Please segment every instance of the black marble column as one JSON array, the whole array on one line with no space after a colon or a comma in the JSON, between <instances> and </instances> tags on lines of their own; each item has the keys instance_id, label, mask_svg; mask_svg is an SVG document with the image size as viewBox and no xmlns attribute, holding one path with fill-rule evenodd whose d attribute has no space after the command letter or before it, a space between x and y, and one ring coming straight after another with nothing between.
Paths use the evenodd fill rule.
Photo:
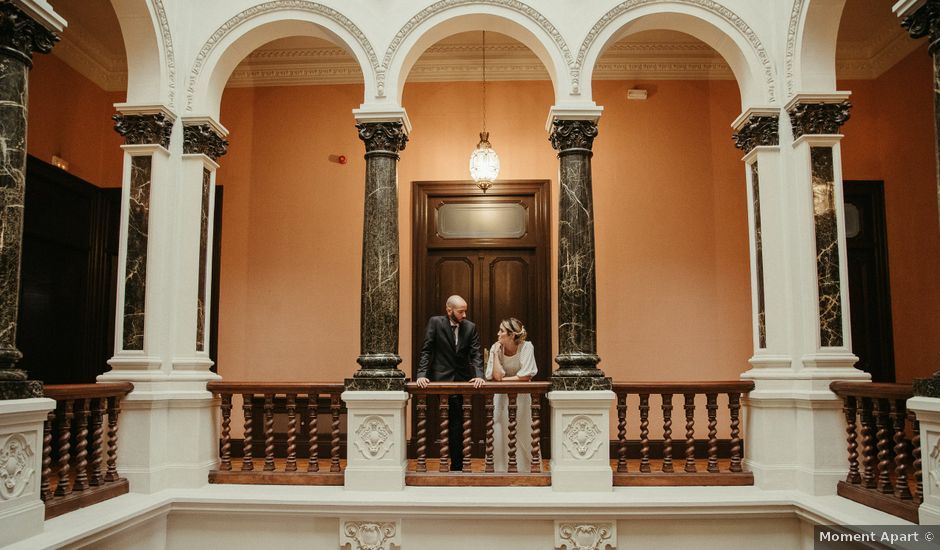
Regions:
<instances>
[{"instance_id":1,"label":"black marble column","mask_svg":"<svg viewBox=\"0 0 940 550\"><path fill-rule=\"evenodd\" d=\"M360 138L364 141L366 149L365 208L363 238L361 303L361 353L357 361L361 367L352 378L345 381L346 389L354 391L404 391L405 376L396 366L402 361L398 354L400 265L398 233L397 165L399 151L403 150L408 139L403 124L398 122L357 123Z\"/></svg>"},{"instance_id":2,"label":"black marble column","mask_svg":"<svg viewBox=\"0 0 940 550\"><path fill-rule=\"evenodd\" d=\"M26 371L15 367L22 355L16 347L25 184L28 92L28 72L32 65L32 52L48 53L58 37L9 2L0 2L0 399L13 399L41 397L43 393L41 381L28 380Z\"/></svg>"},{"instance_id":3,"label":"black marble column","mask_svg":"<svg viewBox=\"0 0 940 550\"><path fill-rule=\"evenodd\" d=\"M756 298L757 296L758 349L765 349L767 345L766 316L762 240L759 174L758 161L756 157L750 165L752 197L752 212L754 223ZM745 122L733 135L736 146L747 154L759 146L775 146L779 145L778 117L770 115L752 115Z\"/></svg>"},{"instance_id":4,"label":"black marble column","mask_svg":"<svg viewBox=\"0 0 940 550\"><path fill-rule=\"evenodd\" d=\"M902 21L902 26L909 30L911 37L916 39L927 36L929 41L928 52L932 56L933 70L933 80L935 128L935 137L937 141L935 151L937 175L937 192L938 210L940 210L940 0L928 0L924 5ZM930 379L914 379L913 386L915 395L940 398L940 369Z\"/></svg>"},{"instance_id":5,"label":"black marble column","mask_svg":"<svg viewBox=\"0 0 940 550\"><path fill-rule=\"evenodd\" d=\"M596 352L596 296L595 251L591 162L593 141L599 131L596 122L589 120L554 120L549 138L558 155L560 166L558 289L559 311L559 354L556 358L559 367L552 376L552 391L599 390L611 390L611 382L597 366L600 360Z\"/></svg>"},{"instance_id":6,"label":"black marble column","mask_svg":"<svg viewBox=\"0 0 940 550\"><path fill-rule=\"evenodd\" d=\"M819 333L821 347L839 347L844 345L838 234L838 223L836 213L835 182L832 147L811 145L810 149L815 243L817 271ZM789 112L794 139L810 134L837 134L841 125L849 118L850 102L844 101L840 103L803 103L795 105Z\"/></svg>"},{"instance_id":7,"label":"black marble column","mask_svg":"<svg viewBox=\"0 0 940 550\"><path fill-rule=\"evenodd\" d=\"M210 201L211 173L209 169L204 167L201 182L201 209L198 281L196 311L196 351L205 351L205 322L207 279L208 239ZM184 125L184 154L204 154L215 162L227 152L228 141L220 135L208 124Z\"/></svg>"},{"instance_id":8,"label":"black marble column","mask_svg":"<svg viewBox=\"0 0 940 550\"><path fill-rule=\"evenodd\" d=\"M129 188L127 227L126 259L124 277L123 329L121 337L121 350L139 351L144 349L144 340L149 216L153 154L132 155ZM163 113L114 115L115 130L123 136L127 145L159 145L168 148L173 124Z\"/></svg>"}]
</instances>

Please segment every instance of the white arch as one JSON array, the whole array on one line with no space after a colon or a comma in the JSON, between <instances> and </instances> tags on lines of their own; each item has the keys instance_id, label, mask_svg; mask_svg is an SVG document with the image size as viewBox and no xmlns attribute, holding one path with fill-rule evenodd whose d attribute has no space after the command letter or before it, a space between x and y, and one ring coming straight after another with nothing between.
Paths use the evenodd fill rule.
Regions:
<instances>
[{"instance_id":1,"label":"white arch","mask_svg":"<svg viewBox=\"0 0 940 550\"><path fill-rule=\"evenodd\" d=\"M598 58L609 45L629 34L652 29L667 29L686 33L704 42L719 52L728 63L738 83L743 106L764 105L775 105L779 100L776 83L776 72L771 58L754 30L728 8L710 0L628 0L609 10L590 31L582 44L578 54L575 67L581 84L581 92L590 95L592 75Z\"/></svg>"},{"instance_id":2,"label":"white arch","mask_svg":"<svg viewBox=\"0 0 940 550\"><path fill-rule=\"evenodd\" d=\"M276 0L248 8L230 18L209 37L195 58L189 77L186 92L186 111L218 117L222 93L227 80L239 62L253 50L270 41L280 38L299 35L319 37L345 47L357 61L362 72L366 90L374 89L378 59L367 37L352 21L336 10L318 3L302 0Z\"/></svg>"},{"instance_id":3,"label":"white arch","mask_svg":"<svg viewBox=\"0 0 940 550\"><path fill-rule=\"evenodd\" d=\"M563 36L548 20L532 7L516 0L441 0L424 9L409 20L395 35L383 59L374 98L380 102L388 102L385 91L394 90L394 96L389 102L400 105L405 79L416 61L427 48L438 41L452 34L473 30L490 30L512 37L527 46L541 61L546 68L552 81L557 98L567 95L568 79L573 58Z\"/></svg>"},{"instance_id":4,"label":"white arch","mask_svg":"<svg viewBox=\"0 0 940 550\"><path fill-rule=\"evenodd\" d=\"M785 65L787 96L789 97L800 91L819 92L836 92L836 83L835 60L837 36L845 0L829 0L822 2L815 0L794 0L788 28L785 57Z\"/></svg>"},{"instance_id":5,"label":"white arch","mask_svg":"<svg viewBox=\"0 0 940 550\"><path fill-rule=\"evenodd\" d=\"M127 92L127 104L166 104L171 107L175 100L175 85L176 79L175 58L169 24L162 0L110 0L120 25L126 52L128 73Z\"/></svg>"}]
</instances>

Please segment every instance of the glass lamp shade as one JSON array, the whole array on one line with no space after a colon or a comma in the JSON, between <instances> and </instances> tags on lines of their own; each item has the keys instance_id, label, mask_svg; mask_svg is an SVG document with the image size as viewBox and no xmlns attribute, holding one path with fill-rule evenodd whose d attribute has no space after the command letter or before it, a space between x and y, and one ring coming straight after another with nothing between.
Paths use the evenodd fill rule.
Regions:
<instances>
[{"instance_id":1,"label":"glass lamp shade","mask_svg":"<svg viewBox=\"0 0 940 550\"><path fill-rule=\"evenodd\" d=\"M478 186L485 192L492 184L498 176L500 166L499 159L496 153L492 148L488 140L488 133L483 131L480 135L480 141L471 155L469 164L471 177Z\"/></svg>"}]
</instances>

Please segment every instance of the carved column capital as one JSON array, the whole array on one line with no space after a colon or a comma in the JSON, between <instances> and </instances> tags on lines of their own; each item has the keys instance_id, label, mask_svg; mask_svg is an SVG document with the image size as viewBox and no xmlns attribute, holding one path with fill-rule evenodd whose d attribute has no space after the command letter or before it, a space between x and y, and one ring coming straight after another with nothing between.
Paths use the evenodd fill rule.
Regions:
<instances>
[{"instance_id":1,"label":"carved column capital","mask_svg":"<svg viewBox=\"0 0 940 550\"><path fill-rule=\"evenodd\" d=\"M23 62L28 66L32 66L32 52L49 53L59 37L12 4L8 2L0 2L0 55L6 55L17 59Z\"/></svg>"},{"instance_id":2,"label":"carved column capital","mask_svg":"<svg viewBox=\"0 0 940 550\"><path fill-rule=\"evenodd\" d=\"M746 121L732 136L735 142L735 146L747 154L757 146L775 146L779 145L779 121L777 116L759 115L752 115Z\"/></svg>"},{"instance_id":3,"label":"carved column capital","mask_svg":"<svg viewBox=\"0 0 940 550\"><path fill-rule=\"evenodd\" d=\"M168 149L173 126L173 121L161 112L154 114L117 114L112 117L115 122L114 129L125 138L125 143L129 145L148 144L158 144Z\"/></svg>"},{"instance_id":4,"label":"carved column capital","mask_svg":"<svg viewBox=\"0 0 940 550\"><path fill-rule=\"evenodd\" d=\"M365 143L367 154L372 153L383 153L396 155L405 148L408 138L404 125L400 122L368 122L355 124L358 131L359 138Z\"/></svg>"},{"instance_id":5,"label":"carved column capital","mask_svg":"<svg viewBox=\"0 0 940 550\"><path fill-rule=\"evenodd\" d=\"M933 55L940 46L940 0L928 0L921 8L917 9L914 13L902 20L901 24L903 28L908 30L912 38L917 39L921 38L925 36L929 36L929 41L928 52Z\"/></svg>"},{"instance_id":6,"label":"carved column capital","mask_svg":"<svg viewBox=\"0 0 940 550\"><path fill-rule=\"evenodd\" d=\"M203 154L215 160L227 153L227 148L230 143L208 124L200 124L198 125L184 125L184 139L183 150L184 154Z\"/></svg>"},{"instance_id":7,"label":"carved column capital","mask_svg":"<svg viewBox=\"0 0 940 550\"><path fill-rule=\"evenodd\" d=\"M798 103L790 108L788 112L793 132L794 140L806 134L838 134L840 126L849 120L851 104L848 100L837 103Z\"/></svg>"},{"instance_id":8,"label":"carved column capital","mask_svg":"<svg viewBox=\"0 0 940 550\"><path fill-rule=\"evenodd\" d=\"M588 120L553 120L549 139L553 148L561 153L569 150L576 149L591 151L593 142L598 133L597 122Z\"/></svg>"}]
</instances>

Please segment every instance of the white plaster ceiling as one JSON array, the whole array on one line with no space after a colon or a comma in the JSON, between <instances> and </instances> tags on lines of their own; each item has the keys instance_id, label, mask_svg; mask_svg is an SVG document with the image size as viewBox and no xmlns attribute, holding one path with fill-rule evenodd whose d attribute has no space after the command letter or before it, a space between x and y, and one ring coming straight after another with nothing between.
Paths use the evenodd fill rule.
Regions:
<instances>
[{"instance_id":1,"label":"white plaster ceiling","mask_svg":"<svg viewBox=\"0 0 940 550\"><path fill-rule=\"evenodd\" d=\"M691 36L671 31L648 31L629 36L610 47L599 59L594 78L600 80L626 79L663 80L734 79L730 69L717 52ZM357 83L362 81L360 69L351 56L341 48L325 40L311 37L292 37L271 42L254 51L237 66L228 83L229 87ZM126 56L118 22L109 0L50 0L51 5L70 23L53 53L106 91L120 91L126 88ZM841 79L869 79L878 77L922 44L910 39L890 9L895 0L846 0L837 43L837 76ZM456 33L426 50L408 75L408 82L475 81L482 79L481 32ZM506 36L491 32L487 36L486 80L546 80L549 76L537 57L522 44Z\"/></svg>"}]
</instances>

